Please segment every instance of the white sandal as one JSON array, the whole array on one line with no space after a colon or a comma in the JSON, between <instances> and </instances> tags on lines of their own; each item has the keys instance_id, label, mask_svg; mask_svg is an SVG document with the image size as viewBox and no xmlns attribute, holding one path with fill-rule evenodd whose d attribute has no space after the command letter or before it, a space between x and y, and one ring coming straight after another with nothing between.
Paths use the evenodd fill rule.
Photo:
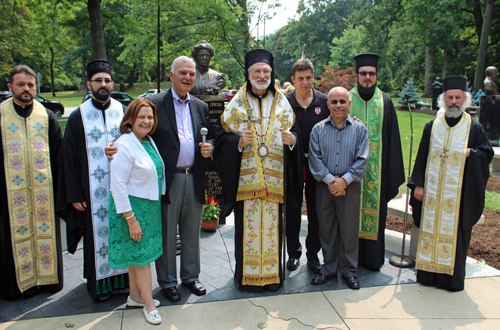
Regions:
<instances>
[{"instance_id":1,"label":"white sandal","mask_svg":"<svg viewBox=\"0 0 500 330\"><path fill-rule=\"evenodd\" d=\"M146 319L146 321L152 324L157 325L161 323L161 317L159 313L156 309L149 313L147 311L146 307L144 307L143 310L144 315Z\"/></svg>"},{"instance_id":2,"label":"white sandal","mask_svg":"<svg viewBox=\"0 0 500 330\"><path fill-rule=\"evenodd\" d=\"M134 301L129 295L127 301L127 306L134 307L143 307L146 305L143 303L139 303L135 301ZM159 307L160 305L160 301L155 299L153 299L155 307Z\"/></svg>"}]
</instances>

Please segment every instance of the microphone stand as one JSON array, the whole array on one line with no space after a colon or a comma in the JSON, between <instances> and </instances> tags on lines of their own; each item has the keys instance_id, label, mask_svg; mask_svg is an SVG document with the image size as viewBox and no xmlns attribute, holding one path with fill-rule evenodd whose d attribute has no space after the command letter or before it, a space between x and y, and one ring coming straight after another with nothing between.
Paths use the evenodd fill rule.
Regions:
<instances>
[{"instance_id":1,"label":"microphone stand","mask_svg":"<svg viewBox=\"0 0 500 330\"><path fill-rule=\"evenodd\" d=\"M408 215L409 192L409 188L407 185L406 189L406 193L405 212L403 234L402 244L401 257L394 256L389 259L389 263L394 266L400 268L411 268L415 266L415 262L410 256L405 256L406 230L407 221ZM412 158L413 136L413 126L411 108L409 101L410 97L408 94L404 96L407 101L410 118L411 135L410 146L409 169L408 168L407 184L411 177L411 162Z\"/></svg>"}]
</instances>

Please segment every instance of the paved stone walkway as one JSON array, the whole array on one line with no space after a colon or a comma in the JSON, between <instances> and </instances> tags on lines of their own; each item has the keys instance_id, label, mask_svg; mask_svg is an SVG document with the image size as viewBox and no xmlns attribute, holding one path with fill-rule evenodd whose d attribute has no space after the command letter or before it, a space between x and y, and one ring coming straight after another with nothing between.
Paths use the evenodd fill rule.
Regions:
<instances>
[{"instance_id":1,"label":"paved stone walkway","mask_svg":"<svg viewBox=\"0 0 500 330\"><path fill-rule=\"evenodd\" d=\"M179 305L187 303L191 303L271 296L294 293L346 289L347 287L341 278L329 282L323 285L310 285L311 280L315 275L307 269L305 253L302 255L300 267L295 271L291 272L287 270L287 278L285 282L285 292L281 290L275 293L268 292L260 293L243 293L239 291L233 281L234 257L234 227L230 225L220 225L218 231L211 233L201 232L201 268L200 281L207 287L207 294L203 296L194 295L186 288L181 285L177 286L183 298L178 302L173 303L164 298L156 282L156 273L153 265L153 296L161 301L161 306ZM64 288L56 294L42 293L29 299L21 299L11 302L0 299L0 322L38 318L119 310L124 310L127 294L115 295L105 301L95 301L88 295L83 275L83 252L81 248L74 254L63 253L64 263ZM387 261L380 272L374 272L360 267L358 272L362 288L394 284L415 283L415 270L394 268ZM305 248L305 227L303 223L301 234L301 243ZM386 260L395 254L386 251Z\"/></svg>"}]
</instances>

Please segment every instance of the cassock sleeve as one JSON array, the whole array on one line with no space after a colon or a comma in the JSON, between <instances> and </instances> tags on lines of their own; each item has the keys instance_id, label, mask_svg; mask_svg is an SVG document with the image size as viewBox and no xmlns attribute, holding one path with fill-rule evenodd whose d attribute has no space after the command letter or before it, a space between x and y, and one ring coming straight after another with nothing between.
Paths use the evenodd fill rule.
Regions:
<instances>
[{"instance_id":1,"label":"cassock sleeve","mask_svg":"<svg viewBox=\"0 0 500 330\"><path fill-rule=\"evenodd\" d=\"M395 109L392 101L388 95L384 93L384 124L387 128L382 130L386 132L386 137L383 144L383 148L386 148L388 153L385 159L386 164L384 166L385 177L381 177L386 183L386 201L388 202L398 194L399 188L405 181L404 167L400 135L398 121Z\"/></svg>"},{"instance_id":2,"label":"cassock sleeve","mask_svg":"<svg viewBox=\"0 0 500 330\"><path fill-rule=\"evenodd\" d=\"M53 182L54 191L54 195L57 196L58 182L58 175L56 175L60 172L62 149L62 144L63 140L62 133L57 117L52 111L47 111L49 118L49 142L50 148L51 166Z\"/></svg>"},{"instance_id":3,"label":"cassock sleeve","mask_svg":"<svg viewBox=\"0 0 500 330\"><path fill-rule=\"evenodd\" d=\"M490 175L489 170L489 165L494 155L494 152L488 139L481 125L473 118L471 126L471 131L469 137L468 149L470 147L470 155L466 160L461 202L462 230L466 230L472 228L477 222L482 214L485 203L485 189Z\"/></svg>"},{"instance_id":4,"label":"cassock sleeve","mask_svg":"<svg viewBox=\"0 0 500 330\"><path fill-rule=\"evenodd\" d=\"M414 198L414 193L415 187L420 186L424 187L425 179L425 174L429 149L431 132L434 119L433 119L425 124L416 158L412 175L408 183L408 186L411 190L410 200L410 204L413 208L412 212L413 222L417 227L420 227L421 213L422 206L422 202Z\"/></svg>"},{"instance_id":5,"label":"cassock sleeve","mask_svg":"<svg viewBox=\"0 0 500 330\"><path fill-rule=\"evenodd\" d=\"M86 212L80 212L73 207L72 203L83 202L87 202L87 206L90 206L84 194L85 188L81 179L82 175L82 162L87 163L86 154L85 141L81 141L85 136L84 130L79 108L70 115L67 124L62 145L61 171L59 171L58 194L56 206L58 215L65 220L67 229L67 243L69 252L74 253L80 240L84 233L85 217Z\"/></svg>"},{"instance_id":6,"label":"cassock sleeve","mask_svg":"<svg viewBox=\"0 0 500 330\"><path fill-rule=\"evenodd\" d=\"M286 180L286 185L287 191L286 195L287 201L287 208L291 208L300 210L302 206L303 196L303 172L302 168L303 150L301 134L297 121L290 130L296 139L296 143L293 150L285 146L287 175Z\"/></svg>"}]
</instances>

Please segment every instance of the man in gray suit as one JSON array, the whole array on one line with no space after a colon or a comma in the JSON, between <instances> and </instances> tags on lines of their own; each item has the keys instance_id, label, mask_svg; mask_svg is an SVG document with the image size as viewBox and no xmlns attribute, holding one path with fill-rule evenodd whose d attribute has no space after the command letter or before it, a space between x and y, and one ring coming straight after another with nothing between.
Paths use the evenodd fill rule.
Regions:
<instances>
[{"instance_id":1,"label":"man in gray suit","mask_svg":"<svg viewBox=\"0 0 500 330\"><path fill-rule=\"evenodd\" d=\"M156 131L152 136L165 163L167 193L163 200L170 204L163 204L162 210L163 216L163 255L156 261L157 279L165 297L172 301L178 301L181 293L177 290L176 247L176 234L178 225L181 242L181 264L180 274L182 283L193 293L197 295L202 295L206 293L206 289L198 279L200 271L200 231L202 208L205 201L205 158L209 158L212 152L211 135L211 128L207 104L189 94L195 80L196 71L194 61L186 56L182 56L175 59L169 73L173 87L164 93L154 95L149 98L157 107L158 123ZM202 137L199 130L203 127L209 128L208 143L202 143Z\"/></svg>"},{"instance_id":2,"label":"man in gray suit","mask_svg":"<svg viewBox=\"0 0 500 330\"><path fill-rule=\"evenodd\" d=\"M194 60L185 56L180 56L173 61L169 75L172 82L172 88L162 93L156 94L147 98L156 105L158 122L156 130L152 136L164 161L167 192L162 198L163 236L163 254L156 262L157 279L165 297L171 301L177 301L181 299L180 293L177 288L176 248L177 232L178 227L181 241L181 265L180 273L182 284L196 295L204 295L206 291L205 287L198 279L200 271L200 232L202 209L205 199L205 175L206 169L205 158L209 158L212 153L212 129L209 119L209 113L207 104L189 94L194 83L196 74ZM202 137L200 131L202 127L208 128L207 143L202 143ZM106 147L108 157L116 152L113 147Z\"/></svg>"}]
</instances>

